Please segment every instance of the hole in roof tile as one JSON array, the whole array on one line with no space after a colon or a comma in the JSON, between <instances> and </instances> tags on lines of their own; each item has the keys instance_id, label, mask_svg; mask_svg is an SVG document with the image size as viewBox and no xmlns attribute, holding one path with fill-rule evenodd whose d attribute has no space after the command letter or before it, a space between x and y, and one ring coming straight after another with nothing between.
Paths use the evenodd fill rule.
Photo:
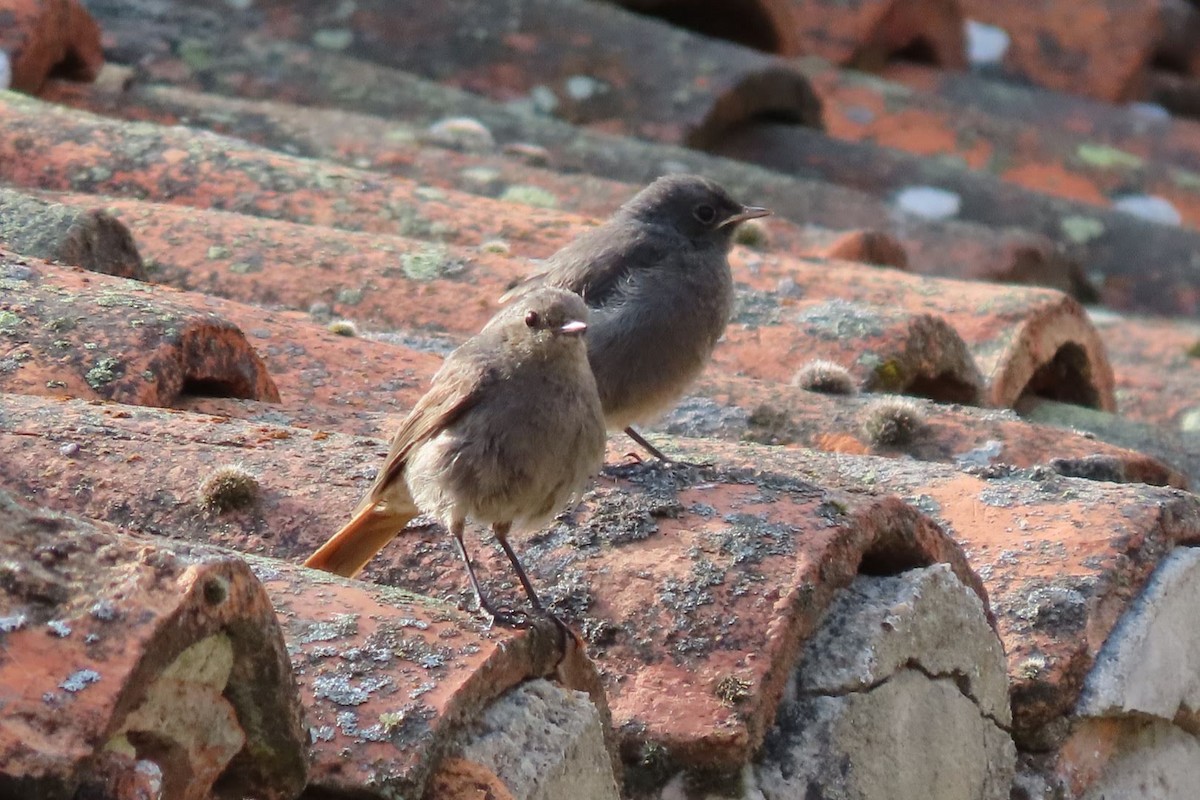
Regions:
<instances>
[{"instance_id":1,"label":"hole in roof tile","mask_svg":"<svg viewBox=\"0 0 1200 800\"><path fill-rule=\"evenodd\" d=\"M913 569L930 566L928 557L910 547L903 546L904 536L881 536L863 555L858 568L858 574L880 577L898 575Z\"/></svg>"},{"instance_id":2,"label":"hole in roof tile","mask_svg":"<svg viewBox=\"0 0 1200 800\"><path fill-rule=\"evenodd\" d=\"M940 66L940 59L934 46L926 37L918 36L906 45L892 52L886 59L889 63L901 62L929 66Z\"/></svg>"},{"instance_id":3,"label":"hole in roof tile","mask_svg":"<svg viewBox=\"0 0 1200 800\"><path fill-rule=\"evenodd\" d=\"M221 398L244 399L259 399L255 387L249 379L244 377L235 377L230 379L206 378L201 378L186 376L179 395L194 398Z\"/></svg>"},{"instance_id":4,"label":"hole in roof tile","mask_svg":"<svg viewBox=\"0 0 1200 800\"><path fill-rule=\"evenodd\" d=\"M777 28L773 17L763 5L757 2L733 3L723 0L621 0L620 4L634 11L648 15L703 35L729 41L772 54L782 52L785 38Z\"/></svg>"},{"instance_id":5,"label":"hole in roof tile","mask_svg":"<svg viewBox=\"0 0 1200 800\"><path fill-rule=\"evenodd\" d=\"M1189 76L1188 54L1180 52L1160 51L1153 56L1149 68L1154 71L1168 73L1181 76Z\"/></svg>"},{"instance_id":6,"label":"hole in roof tile","mask_svg":"<svg viewBox=\"0 0 1200 800\"><path fill-rule=\"evenodd\" d=\"M823 130L820 101L807 79L790 68L770 67L747 75L716 99L702 121L688 134L686 143L689 147L720 153L725 145L747 135L751 138L761 128L800 126Z\"/></svg>"},{"instance_id":7,"label":"hole in roof tile","mask_svg":"<svg viewBox=\"0 0 1200 800\"><path fill-rule=\"evenodd\" d=\"M1092 382L1090 363L1085 349L1076 343L1067 343L1059 348L1052 359L1038 367L1023 389L1017 402L1035 397L1097 409L1101 406L1099 392Z\"/></svg>"},{"instance_id":8,"label":"hole in roof tile","mask_svg":"<svg viewBox=\"0 0 1200 800\"><path fill-rule=\"evenodd\" d=\"M73 50L68 50L62 59L53 66L48 74L48 78L76 81L87 81L92 79L93 71L86 61Z\"/></svg>"},{"instance_id":9,"label":"hole in roof tile","mask_svg":"<svg viewBox=\"0 0 1200 800\"><path fill-rule=\"evenodd\" d=\"M954 403L970 405L979 403L979 388L962 380L954 373L944 372L936 376L917 375L902 391L906 395L924 398L940 403Z\"/></svg>"}]
</instances>

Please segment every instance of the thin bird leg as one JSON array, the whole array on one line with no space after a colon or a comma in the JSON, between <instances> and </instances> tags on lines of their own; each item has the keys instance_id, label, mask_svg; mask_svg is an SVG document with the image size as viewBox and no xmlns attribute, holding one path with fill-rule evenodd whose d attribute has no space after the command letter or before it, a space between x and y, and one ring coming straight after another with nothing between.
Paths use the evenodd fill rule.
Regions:
<instances>
[{"instance_id":1,"label":"thin bird leg","mask_svg":"<svg viewBox=\"0 0 1200 800\"><path fill-rule=\"evenodd\" d=\"M538 612L543 611L543 606L515 553L507 541L507 537L511 527L509 522L502 523L496 522L492 527L494 534L504 550L516 572L533 609Z\"/></svg>"},{"instance_id":2,"label":"thin bird leg","mask_svg":"<svg viewBox=\"0 0 1200 800\"><path fill-rule=\"evenodd\" d=\"M507 615L497 610L486 598L477 579L470 559L465 547L463 535L466 521L456 520L450 525L450 530L457 543L460 555L466 567L471 585L481 609L496 619L505 619Z\"/></svg>"},{"instance_id":3,"label":"thin bird leg","mask_svg":"<svg viewBox=\"0 0 1200 800\"><path fill-rule=\"evenodd\" d=\"M681 461L668 457L649 442L631 426L624 429L624 432L653 457L661 462L665 465L676 465L686 467L710 467L714 465L710 462L706 462L694 463Z\"/></svg>"},{"instance_id":4,"label":"thin bird leg","mask_svg":"<svg viewBox=\"0 0 1200 800\"><path fill-rule=\"evenodd\" d=\"M665 463L673 461L667 457L659 450L638 433L632 426L624 428L624 432L653 457Z\"/></svg>"}]
</instances>

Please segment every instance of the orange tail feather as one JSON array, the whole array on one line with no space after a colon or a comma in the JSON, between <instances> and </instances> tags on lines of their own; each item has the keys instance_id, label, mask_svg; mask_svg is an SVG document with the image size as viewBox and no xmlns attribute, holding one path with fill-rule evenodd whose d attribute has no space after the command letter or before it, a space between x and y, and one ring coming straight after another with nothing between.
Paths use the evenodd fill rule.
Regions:
<instances>
[{"instance_id":1,"label":"orange tail feather","mask_svg":"<svg viewBox=\"0 0 1200 800\"><path fill-rule=\"evenodd\" d=\"M407 523L417 515L416 510L393 511L383 510L372 504L366 504L347 523L304 562L304 566L348 577L356 576L374 556L396 536Z\"/></svg>"}]
</instances>

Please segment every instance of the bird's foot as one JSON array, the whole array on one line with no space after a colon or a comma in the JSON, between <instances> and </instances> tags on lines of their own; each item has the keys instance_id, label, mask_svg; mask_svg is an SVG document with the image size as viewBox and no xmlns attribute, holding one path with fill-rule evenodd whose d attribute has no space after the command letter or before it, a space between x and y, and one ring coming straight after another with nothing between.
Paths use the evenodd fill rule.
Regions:
<instances>
[{"instance_id":1,"label":"bird's foot","mask_svg":"<svg viewBox=\"0 0 1200 800\"><path fill-rule=\"evenodd\" d=\"M533 620L529 613L508 608L485 608L481 607L478 612L492 624L500 627L519 630L529 628Z\"/></svg>"},{"instance_id":2,"label":"bird's foot","mask_svg":"<svg viewBox=\"0 0 1200 800\"><path fill-rule=\"evenodd\" d=\"M710 468L715 465L711 462L689 462L668 457L663 452L653 445L631 427L627 427L624 432L644 449L663 468ZM646 463L642 458L635 453L631 452L626 454L627 461L622 466L626 467Z\"/></svg>"}]
</instances>

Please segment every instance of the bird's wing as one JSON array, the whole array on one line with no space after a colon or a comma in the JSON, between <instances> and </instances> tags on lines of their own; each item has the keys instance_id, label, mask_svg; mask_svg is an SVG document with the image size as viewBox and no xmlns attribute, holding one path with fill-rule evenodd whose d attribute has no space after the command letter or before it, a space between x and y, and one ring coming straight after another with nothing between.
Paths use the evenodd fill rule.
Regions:
<instances>
[{"instance_id":1,"label":"bird's wing","mask_svg":"<svg viewBox=\"0 0 1200 800\"><path fill-rule=\"evenodd\" d=\"M404 466L412 450L417 446L435 436L477 404L485 393L485 386L495 380L494 370L482 364L468 343L450 355L434 378L430 390L420 399L395 433L387 459L370 490L356 511L376 503L382 488L402 478Z\"/></svg>"},{"instance_id":2,"label":"bird's wing","mask_svg":"<svg viewBox=\"0 0 1200 800\"><path fill-rule=\"evenodd\" d=\"M524 279L500 298L502 303L522 295L538 286L547 285L565 289L581 295L592 308L605 306L617 293L622 282L629 277L636 265L648 265L656 263L666 255L663 243L656 237L638 232L621 234L606 225L583 234L548 259L546 268Z\"/></svg>"}]
</instances>

